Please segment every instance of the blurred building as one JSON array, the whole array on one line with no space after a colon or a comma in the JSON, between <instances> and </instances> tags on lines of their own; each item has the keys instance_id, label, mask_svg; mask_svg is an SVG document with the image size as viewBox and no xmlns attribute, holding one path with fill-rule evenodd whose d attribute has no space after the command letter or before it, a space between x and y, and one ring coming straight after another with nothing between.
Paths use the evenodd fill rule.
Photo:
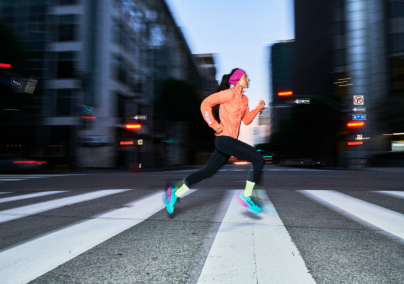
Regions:
<instances>
[{"instance_id":1,"label":"blurred building","mask_svg":"<svg viewBox=\"0 0 404 284\"><path fill-rule=\"evenodd\" d=\"M271 130L271 134L278 132L280 123L284 119L290 118L291 105L285 105L282 100L278 97L278 93L281 92L294 91L293 71L295 66L294 54L295 50L295 40L289 40L287 41L281 41L276 43L269 47L270 49L270 71L271 77L269 81L271 84L270 89L272 90L271 99L271 110L270 114Z\"/></svg>"},{"instance_id":2,"label":"blurred building","mask_svg":"<svg viewBox=\"0 0 404 284\"><path fill-rule=\"evenodd\" d=\"M270 134L272 133L272 123L271 114L274 110L275 109L270 110L269 108L265 108L261 113L259 117L259 120L257 128L257 134L255 137L254 135L255 141L254 145L269 143Z\"/></svg>"},{"instance_id":3,"label":"blurred building","mask_svg":"<svg viewBox=\"0 0 404 284\"><path fill-rule=\"evenodd\" d=\"M216 66L214 58L214 54L194 54L195 57L198 65L200 69L202 77L202 91L204 96L206 97L215 92L216 88L218 87L218 83L216 79Z\"/></svg>"},{"instance_id":4,"label":"blurred building","mask_svg":"<svg viewBox=\"0 0 404 284\"><path fill-rule=\"evenodd\" d=\"M339 146L340 165L348 165L354 160L360 160L376 153L390 150L390 146L381 135L387 132L400 132L404 131L396 121L400 121L403 128L404 118L398 110L404 108L404 87L403 83L404 73L403 57L404 53L404 0L340 0L318 1L295 0L295 32L296 36L293 84L294 93L298 95L313 95L325 93L333 93L338 95L343 101L342 117L348 122L356 114L366 114L365 126L354 130L342 129ZM353 96L363 96L364 104L356 107L365 107L367 112L354 112ZM363 144L348 147L348 141L356 141L357 134L370 139L362 140Z\"/></svg>"},{"instance_id":5,"label":"blurred building","mask_svg":"<svg viewBox=\"0 0 404 284\"><path fill-rule=\"evenodd\" d=\"M25 136L23 143L36 144L30 151L21 154L46 158L53 164L86 167L138 166L143 162L143 167L152 166L155 160L154 155L157 147L154 142L153 97L158 81L170 77L195 83L201 84L200 72L196 63L181 32L177 26L164 0L50 0L28 1L18 0L12 1L0 0L0 20L14 31L31 55L33 64L32 74L40 78L36 92L41 101L39 114L30 134ZM167 128L162 137L179 136L180 127L175 126L172 134ZM142 125L139 129L126 129L129 123ZM89 113L83 112L83 106L91 107Z\"/></svg>"},{"instance_id":6,"label":"blurred building","mask_svg":"<svg viewBox=\"0 0 404 284\"><path fill-rule=\"evenodd\" d=\"M294 72L293 76L294 88L294 94L299 95L313 95L321 93L332 93L334 90L333 83L334 79L333 74L333 57L332 26L333 22L332 13L332 9L334 0L314 0L310 1L306 0L294 0L295 20L295 43Z\"/></svg>"},{"instance_id":7,"label":"blurred building","mask_svg":"<svg viewBox=\"0 0 404 284\"><path fill-rule=\"evenodd\" d=\"M340 96L346 97L345 104L349 117L359 112L352 112L354 96L363 96L366 117L365 126L352 135L354 136L359 134L370 139L363 140L364 144L341 151L351 160L366 158L375 154L392 150L390 141L382 134L404 131L404 118L402 111L404 104L404 0L367 0L345 1L341 0L333 2L333 30L334 64L335 82L336 90ZM349 141L355 137L348 137ZM399 139L396 135L395 140Z\"/></svg>"}]
</instances>

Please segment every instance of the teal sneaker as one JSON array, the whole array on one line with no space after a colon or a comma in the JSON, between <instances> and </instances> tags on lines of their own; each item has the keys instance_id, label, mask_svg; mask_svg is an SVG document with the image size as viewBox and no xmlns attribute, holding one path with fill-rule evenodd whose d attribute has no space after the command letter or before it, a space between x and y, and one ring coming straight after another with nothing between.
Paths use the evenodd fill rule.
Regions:
<instances>
[{"instance_id":1,"label":"teal sneaker","mask_svg":"<svg viewBox=\"0 0 404 284\"><path fill-rule=\"evenodd\" d=\"M174 206L177 200L177 195L176 197L175 193L177 190L177 188L175 186L175 182L173 179L170 185L167 189L166 192L167 192L166 196L167 196L166 206L168 213L172 214L174 210Z\"/></svg>"},{"instance_id":2,"label":"teal sneaker","mask_svg":"<svg viewBox=\"0 0 404 284\"><path fill-rule=\"evenodd\" d=\"M244 197L244 193L241 193L239 197L237 199L238 203L243 206L247 208L250 212L257 213L261 212L261 208L259 208L251 198L252 197Z\"/></svg>"}]
</instances>

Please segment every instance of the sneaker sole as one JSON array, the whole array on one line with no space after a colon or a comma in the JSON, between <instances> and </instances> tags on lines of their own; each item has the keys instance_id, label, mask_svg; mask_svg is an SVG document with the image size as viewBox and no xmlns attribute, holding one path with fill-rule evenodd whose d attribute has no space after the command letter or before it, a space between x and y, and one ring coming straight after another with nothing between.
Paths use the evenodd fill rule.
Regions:
<instances>
[{"instance_id":1,"label":"sneaker sole","mask_svg":"<svg viewBox=\"0 0 404 284\"><path fill-rule=\"evenodd\" d=\"M171 200L172 193L172 189L170 186L167 190L167 202L170 202Z\"/></svg>"},{"instance_id":2,"label":"sneaker sole","mask_svg":"<svg viewBox=\"0 0 404 284\"><path fill-rule=\"evenodd\" d=\"M259 211L255 211L249 208L248 204L242 199L239 197L237 197L237 201L240 205L244 206L247 210L253 213L259 213L261 212L261 208Z\"/></svg>"},{"instance_id":3,"label":"sneaker sole","mask_svg":"<svg viewBox=\"0 0 404 284\"><path fill-rule=\"evenodd\" d=\"M237 197L237 200L239 204L247 208L248 208L248 204L242 199L239 197Z\"/></svg>"}]
</instances>

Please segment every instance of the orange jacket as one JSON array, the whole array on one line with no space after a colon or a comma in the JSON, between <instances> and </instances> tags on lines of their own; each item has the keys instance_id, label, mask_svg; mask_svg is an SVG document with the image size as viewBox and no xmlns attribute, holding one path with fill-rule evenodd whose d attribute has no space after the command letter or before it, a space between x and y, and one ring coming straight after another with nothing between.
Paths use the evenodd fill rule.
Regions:
<instances>
[{"instance_id":1,"label":"orange jacket","mask_svg":"<svg viewBox=\"0 0 404 284\"><path fill-rule=\"evenodd\" d=\"M226 135L236 139L238 138L241 121L242 120L245 125L250 125L258 113L260 111L264 108L261 104L256 108L250 112L248 105L248 98L243 95L244 91L240 94L237 89L234 87L229 89L215 93L207 97L201 104L201 111L205 120L212 129L216 128L219 124L213 115L212 107L218 104L220 104L219 114L223 131L219 133L215 132L216 137Z\"/></svg>"}]
</instances>

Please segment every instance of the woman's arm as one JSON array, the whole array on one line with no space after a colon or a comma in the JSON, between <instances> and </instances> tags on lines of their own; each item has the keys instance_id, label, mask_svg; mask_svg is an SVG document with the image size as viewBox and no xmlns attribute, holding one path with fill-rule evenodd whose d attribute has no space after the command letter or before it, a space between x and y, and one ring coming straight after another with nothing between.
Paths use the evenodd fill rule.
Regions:
<instances>
[{"instance_id":1,"label":"woman's arm","mask_svg":"<svg viewBox=\"0 0 404 284\"><path fill-rule=\"evenodd\" d=\"M228 101L232 98L233 94L230 90L225 90L211 95L204 99L201 105L201 110L203 117L208 124L212 129L216 129L219 125L213 114L212 107L218 104L222 104L227 102Z\"/></svg>"},{"instance_id":2,"label":"woman's arm","mask_svg":"<svg viewBox=\"0 0 404 284\"><path fill-rule=\"evenodd\" d=\"M261 100L259 104L256 108L251 111L249 109L248 102L248 98L245 99L247 99L247 103L245 112L243 117L242 120L243 121L245 125L250 125L258 113L259 112L263 109L265 104L263 100Z\"/></svg>"}]
</instances>

